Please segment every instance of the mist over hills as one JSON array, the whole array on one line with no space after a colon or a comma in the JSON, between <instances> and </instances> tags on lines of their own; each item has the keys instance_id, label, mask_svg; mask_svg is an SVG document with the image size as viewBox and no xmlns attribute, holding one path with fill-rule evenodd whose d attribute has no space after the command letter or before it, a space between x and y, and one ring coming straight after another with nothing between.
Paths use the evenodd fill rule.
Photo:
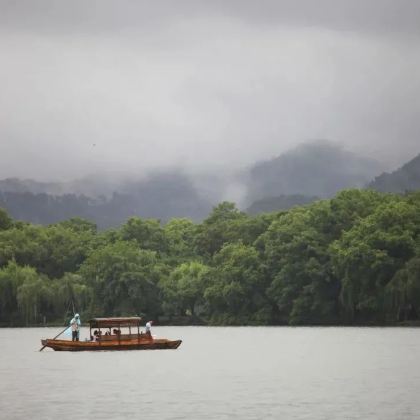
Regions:
<instances>
[{"instance_id":1,"label":"mist over hills","mask_svg":"<svg viewBox=\"0 0 420 420\"><path fill-rule=\"evenodd\" d=\"M390 192L397 193L416 190L420 189L420 154L411 160L398 169L390 173L385 172L378 176L371 182L367 186L381 192Z\"/></svg>"},{"instance_id":2,"label":"mist over hills","mask_svg":"<svg viewBox=\"0 0 420 420\"><path fill-rule=\"evenodd\" d=\"M325 141L318 141L310 143L305 143L273 159L257 163L250 171L248 186L248 202L259 200L264 198L298 194L306 196L317 196L323 198L329 197L344 188L365 186L372 178L385 169L384 165L374 160L359 156L343 149L339 146Z\"/></svg>"},{"instance_id":3,"label":"mist over hills","mask_svg":"<svg viewBox=\"0 0 420 420\"><path fill-rule=\"evenodd\" d=\"M121 173L102 173L89 175L71 181L63 182L54 181L48 182L39 181L31 179L7 178L0 181L0 191L20 193L28 192L36 194L64 195L68 194L85 195L93 198L102 196L109 197L116 191L121 191L127 183L128 184L132 181L132 177L126 175Z\"/></svg>"},{"instance_id":4,"label":"mist over hills","mask_svg":"<svg viewBox=\"0 0 420 420\"><path fill-rule=\"evenodd\" d=\"M73 217L81 217L95 222L101 229L120 225L128 218L136 215L146 218L155 218L165 221L172 217L187 217L193 220L201 220L211 209L211 204L199 195L188 177L180 173L169 172L162 174L157 174L142 180L121 182L118 186L118 190L104 196L104 191L109 191L110 186L105 179L99 189L93 191L92 197L77 193L76 187L71 193L59 195L38 191L47 190L47 183L26 182L20 184L15 180L0 183L0 207L4 207L16 219L42 224L49 224ZM92 189L92 185L86 180L85 188ZM73 183L73 186L83 185L83 180ZM23 191L25 187L34 187L32 191ZM56 184L53 191L61 185Z\"/></svg>"},{"instance_id":5,"label":"mist over hills","mask_svg":"<svg viewBox=\"0 0 420 420\"><path fill-rule=\"evenodd\" d=\"M370 186L379 190L383 178L389 180L396 176L403 179L403 175L383 174L369 184L372 179L388 168L382 163L356 155L330 142L319 141L303 144L273 159L255 163L252 167L246 168L239 172L187 174L179 168L153 173L141 178L124 174L96 174L69 182L39 182L31 179L21 180L14 178L0 180L0 207L4 207L14 218L41 224L47 224L77 216L96 222L100 228L118 226L131 216L159 219L165 221L173 217L187 217L196 221L204 219L214 205L223 200L236 201L238 205L252 214L283 209L308 203L317 199L331 196L343 188ZM420 160L419 156L408 164L411 185L415 186L420 177L414 168ZM402 185L400 181L393 191L400 192L397 187Z\"/></svg>"}]
</instances>

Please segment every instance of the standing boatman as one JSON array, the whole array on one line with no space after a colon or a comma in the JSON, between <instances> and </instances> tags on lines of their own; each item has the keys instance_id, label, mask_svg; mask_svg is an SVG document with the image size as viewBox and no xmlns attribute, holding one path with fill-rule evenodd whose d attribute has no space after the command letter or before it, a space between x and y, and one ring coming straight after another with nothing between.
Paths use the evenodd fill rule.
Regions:
<instances>
[{"instance_id":1,"label":"standing boatman","mask_svg":"<svg viewBox=\"0 0 420 420\"><path fill-rule=\"evenodd\" d=\"M72 333L72 341L79 341L80 331L81 322L80 317L78 313L76 313L70 322L70 325Z\"/></svg>"},{"instance_id":2,"label":"standing boatman","mask_svg":"<svg viewBox=\"0 0 420 420\"><path fill-rule=\"evenodd\" d=\"M150 337L151 338L152 338L151 331L151 327L153 323L153 321L148 321L145 326L146 328L146 335Z\"/></svg>"}]
</instances>

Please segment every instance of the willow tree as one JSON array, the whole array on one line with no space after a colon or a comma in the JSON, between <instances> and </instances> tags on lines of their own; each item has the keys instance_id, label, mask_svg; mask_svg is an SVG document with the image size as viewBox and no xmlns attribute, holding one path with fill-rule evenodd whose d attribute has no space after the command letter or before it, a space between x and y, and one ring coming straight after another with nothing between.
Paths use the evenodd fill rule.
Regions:
<instances>
[{"instance_id":1,"label":"willow tree","mask_svg":"<svg viewBox=\"0 0 420 420\"><path fill-rule=\"evenodd\" d=\"M92 288L93 306L99 315L130 315L143 313L156 317L160 310L161 300L158 282L167 272L167 268L161 263L155 251L140 249L135 242L118 241L95 250L91 253L81 267L80 273L86 284Z\"/></svg>"},{"instance_id":2,"label":"willow tree","mask_svg":"<svg viewBox=\"0 0 420 420\"><path fill-rule=\"evenodd\" d=\"M193 319L203 306L204 302L203 296L205 289L208 284L209 280L208 276L209 272L209 267L197 261L190 261L182 264L175 268L168 277L163 279L160 284L164 294L164 308L176 315L190 315Z\"/></svg>"},{"instance_id":3,"label":"willow tree","mask_svg":"<svg viewBox=\"0 0 420 420\"><path fill-rule=\"evenodd\" d=\"M416 237L420 224L420 214L418 208L401 198L395 196L392 202L379 205L372 214L363 219L351 229L343 234L342 238L331 246L334 270L341 282L341 292L340 299L348 321L382 321L386 318L385 289L399 270L403 268L405 263L414 256L416 245Z\"/></svg>"},{"instance_id":4,"label":"willow tree","mask_svg":"<svg viewBox=\"0 0 420 420\"><path fill-rule=\"evenodd\" d=\"M393 278L387 286L386 291L388 299L387 301L389 308L389 319L393 321L399 321L416 320L420 318L420 255L417 255L408 261L403 268L396 272Z\"/></svg>"},{"instance_id":5,"label":"willow tree","mask_svg":"<svg viewBox=\"0 0 420 420\"><path fill-rule=\"evenodd\" d=\"M271 319L271 307L266 295L267 279L263 274L259 253L254 247L240 243L225 244L219 252L213 257L213 267L211 274L212 281L205 290L204 296L208 304L210 322L214 324L268 324Z\"/></svg>"}]
</instances>

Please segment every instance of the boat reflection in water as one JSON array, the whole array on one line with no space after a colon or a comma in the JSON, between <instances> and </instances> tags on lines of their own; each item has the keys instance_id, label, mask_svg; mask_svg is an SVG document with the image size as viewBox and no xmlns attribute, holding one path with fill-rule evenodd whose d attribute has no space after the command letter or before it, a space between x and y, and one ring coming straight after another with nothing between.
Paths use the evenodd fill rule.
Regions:
<instances>
[{"instance_id":1,"label":"boat reflection in water","mask_svg":"<svg viewBox=\"0 0 420 420\"><path fill-rule=\"evenodd\" d=\"M43 346L51 348L56 351L86 351L109 350L146 350L169 349L177 349L183 340L172 340L161 338L154 338L151 334L144 333L140 331L140 327L141 317L118 317L116 318L95 318L89 321L91 341L74 341L55 339L45 339L41 340ZM91 334L93 329L97 330L95 335Z\"/></svg>"}]
</instances>

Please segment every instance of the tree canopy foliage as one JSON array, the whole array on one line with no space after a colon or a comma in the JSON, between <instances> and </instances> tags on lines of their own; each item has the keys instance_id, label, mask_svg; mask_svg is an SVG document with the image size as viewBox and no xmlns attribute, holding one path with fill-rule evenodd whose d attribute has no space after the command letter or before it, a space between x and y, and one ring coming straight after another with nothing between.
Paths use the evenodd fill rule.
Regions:
<instances>
[{"instance_id":1,"label":"tree canopy foliage","mask_svg":"<svg viewBox=\"0 0 420 420\"><path fill-rule=\"evenodd\" d=\"M84 317L138 315L171 323L196 323L216 325L276 325L383 324L418 320L420 316L420 193L397 195L355 189L341 191L333 199L319 201L284 211L251 216L239 211L233 203L224 202L215 207L201 224L184 218L172 219L163 225L159 220L131 217L118 229L100 231L90 222L77 218L46 226L35 225L13 220L0 208L0 325L33 325L45 322L61 322L73 305Z\"/></svg>"}]
</instances>

